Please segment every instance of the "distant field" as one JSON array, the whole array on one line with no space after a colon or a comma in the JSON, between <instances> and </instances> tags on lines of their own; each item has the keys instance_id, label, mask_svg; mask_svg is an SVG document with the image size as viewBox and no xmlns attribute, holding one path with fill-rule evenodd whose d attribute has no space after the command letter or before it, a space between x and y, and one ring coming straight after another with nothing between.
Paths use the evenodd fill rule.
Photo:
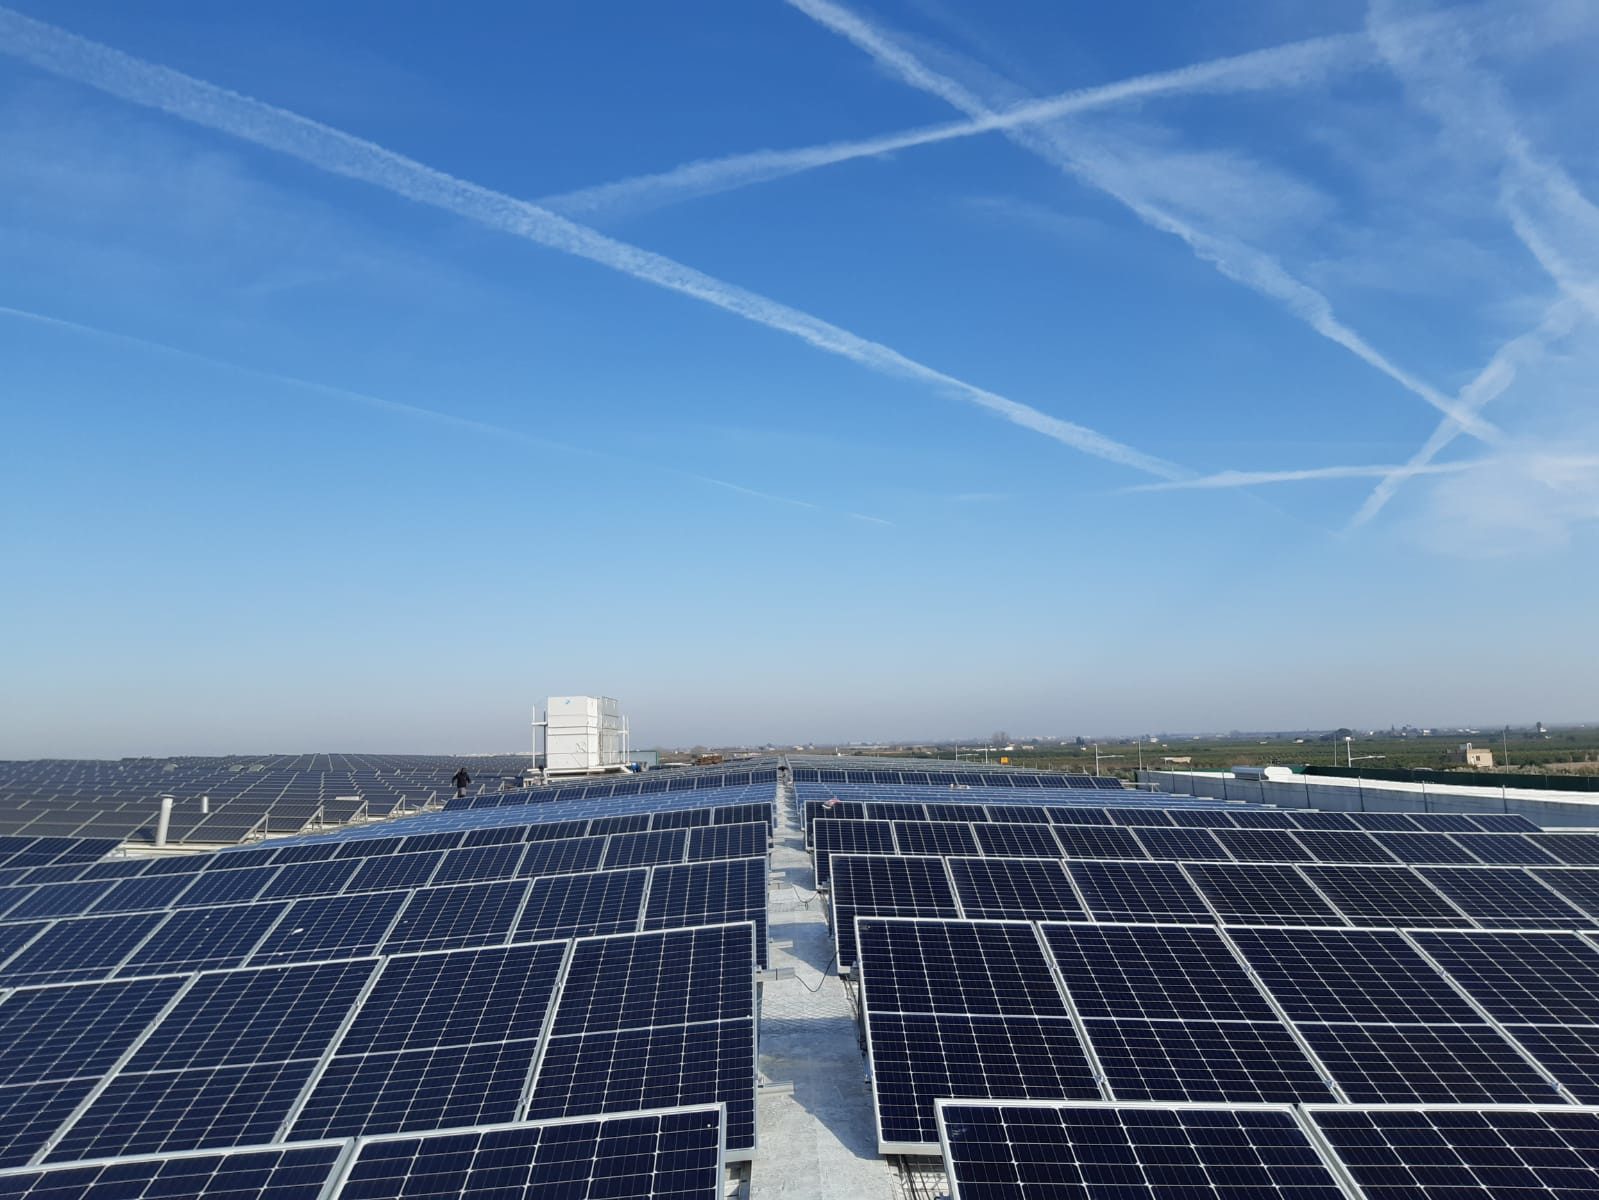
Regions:
<instances>
[{"instance_id":1,"label":"distant field","mask_svg":"<svg viewBox=\"0 0 1599 1200\"><path fill-rule=\"evenodd\" d=\"M1163 743L1124 741L1099 743L1100 773L1130 776L1139 764L1140 751L1144 767L1161 768L1165 757L1191 757L1191 764L1175 764L1176 769L1219 770L1236 765L1315 764L1346 764L1346 745L1341 735L1335 743L1310 735L1301 743L1291 736L1271 738L1170 739ZM1503 768L1506 740L1499 730L1426 737L1364 736L1357 733L1349 744L1356 767L1399 769L1422 767L1448 769L1450 753L1465 741L1493 750L1496 770ZM1552 728L1546 737L1513 729L1508 736L1509 766L1514 771L1599 774L1599 728ZM1051 747L1032 752L1017 751L1003 753L1013 766L1092 773L1096 756L1091 744L1081 747ZM998 766L1001 752L990 752L988 761ZM962 759L981 761L983 756L962 752Z\"/></svg>"}]
</instances>

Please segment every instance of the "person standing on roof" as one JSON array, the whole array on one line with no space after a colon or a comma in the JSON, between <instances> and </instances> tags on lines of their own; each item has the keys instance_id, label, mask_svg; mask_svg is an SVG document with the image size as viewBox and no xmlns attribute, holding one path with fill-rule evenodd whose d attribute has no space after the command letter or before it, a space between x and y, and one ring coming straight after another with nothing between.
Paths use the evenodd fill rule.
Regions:
<instances>
[{"instance_id":1,"label":"person standing on roof","mask_svg":"<svg viewBox=\"0 0 1599 1200\"><path fill-rule=\"evenodd\" d=\"M452 782L457 790L457 798L465 798L466 790L472 779L463 765L452 778Z\"/></svg>"}]
</instances>

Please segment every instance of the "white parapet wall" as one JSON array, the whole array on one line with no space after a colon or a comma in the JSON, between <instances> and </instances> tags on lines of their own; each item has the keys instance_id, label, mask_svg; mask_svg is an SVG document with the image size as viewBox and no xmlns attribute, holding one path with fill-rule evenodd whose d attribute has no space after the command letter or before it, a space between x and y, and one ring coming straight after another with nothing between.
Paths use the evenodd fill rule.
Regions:
<instances>
[{"instance_id":1,"label":"white parapet wall","mask_svg":"<svg viewBox=\"0 0 1599 1200\"><path fill-rule=\"evenodd\" d=\"M1514 788L1514 775L1508 775L1505 788L1456 785L1431 781L1392 781L1297 774L1276 767L1261 777L1241 777L1229 771L1201 771L1139 770L1138 781L1168 793L1273 805L1282 808L1311 808L1329 811L1425 811L1470 813L1517 813L1544 827L1599 828L1599 793Z\"/></svg>"}]
</instances>

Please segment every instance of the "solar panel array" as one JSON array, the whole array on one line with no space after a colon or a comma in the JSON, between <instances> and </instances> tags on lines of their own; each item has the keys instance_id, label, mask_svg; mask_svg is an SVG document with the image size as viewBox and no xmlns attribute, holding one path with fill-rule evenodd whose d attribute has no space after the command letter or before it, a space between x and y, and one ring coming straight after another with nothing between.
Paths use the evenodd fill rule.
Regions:
<instances>
[{"instance_id":1,"label":"solar panel array","mask_svg":"<svg viewBox=\"0 0 1599 1200\"><path fill-rule=\"evenodd\" d=\"M0 833L152 841L162 794L176 797L168 837L173 843L227 844L249 837L340 825L358 817L384 817L397 812L416 811L454 792L450 779L463 760L432 756L313 755L249 757L188 757L107 761L45 760L0 763ZM528 764L524 755L465 760L476 789L498 790L502 777L520 772Z\"/></svg>"},{"instance_id":2,"label":"solar panel array","mask_svg":"<svg viewBox=\"0 0 1599 1200\"><path fill-rule=\"evenodd\" d=\"M382 837L365 830L206 855L82 862L90 846L13 847L26 861L0 873L0 1022L0 1197L254 1196L273 1197L501 1196L509 1178L552 1195L716 1197L726 1160L748 1159L755 1149L756 969L765 959L771 794L758 804L740 788L698 790L695 808L640 811L630 800L594 801L581 814L514 822L524 806L411 817Z\"/></svg>"},{"instance_id":3,"label":"solar panel array","mask_svg":"<svg viewBox=\"0 0 1599 1200\"><path fill-rule=\"evenodd\" d=\"M1247 1165L1243 1144L1259 1147L1262 1188L1284 1154L1302 1166L1297 1185L1341 1195L1348 1167L1327 1161L1304 1113L1353 1114L1378 1106L1556 1106L1568 1114L1599 1100L1599 908L1598 833L1541 834L1529 821L1453 814L1314 814L1261 809L1153 809L1135 799L1079 822L1070 804L1002 809L925 788L919 803L897 797L811 808L811 854L826 885L840 971L854 977L867 1046L880 1152L945 1155L956 1196L1160 1195L1154 1170L1176 1198L1204 1194L1192 1168ZM1103 1160L1080 1157L1086 1144L1105 1146Z\"/></svg>"}]
</instances>

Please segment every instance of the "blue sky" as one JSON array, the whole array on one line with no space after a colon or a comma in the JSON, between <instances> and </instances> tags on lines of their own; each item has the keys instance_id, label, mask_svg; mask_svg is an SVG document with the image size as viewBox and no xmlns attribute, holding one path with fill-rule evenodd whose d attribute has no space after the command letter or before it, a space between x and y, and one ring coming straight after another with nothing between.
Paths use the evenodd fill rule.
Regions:
<instances>
[{"instance_id":1,"label":"blue sky","mask_svg":"<svg viewBox=\"0 0 1599 1200\"><path fill-rule=\"evenodd\" d=\"M20 2L0 11L0 397L7 431L0 547L13 570L0 607L0 755L517 748L535 696L592 691L620 697L642 744L823 739L1593 718L1591 618L1599 518L1599 152L1598 9L1570 0L1437 6L1401 2L1071 6L1021 0L758 0L498 6Z\"/></svg>"}]
</instances>

